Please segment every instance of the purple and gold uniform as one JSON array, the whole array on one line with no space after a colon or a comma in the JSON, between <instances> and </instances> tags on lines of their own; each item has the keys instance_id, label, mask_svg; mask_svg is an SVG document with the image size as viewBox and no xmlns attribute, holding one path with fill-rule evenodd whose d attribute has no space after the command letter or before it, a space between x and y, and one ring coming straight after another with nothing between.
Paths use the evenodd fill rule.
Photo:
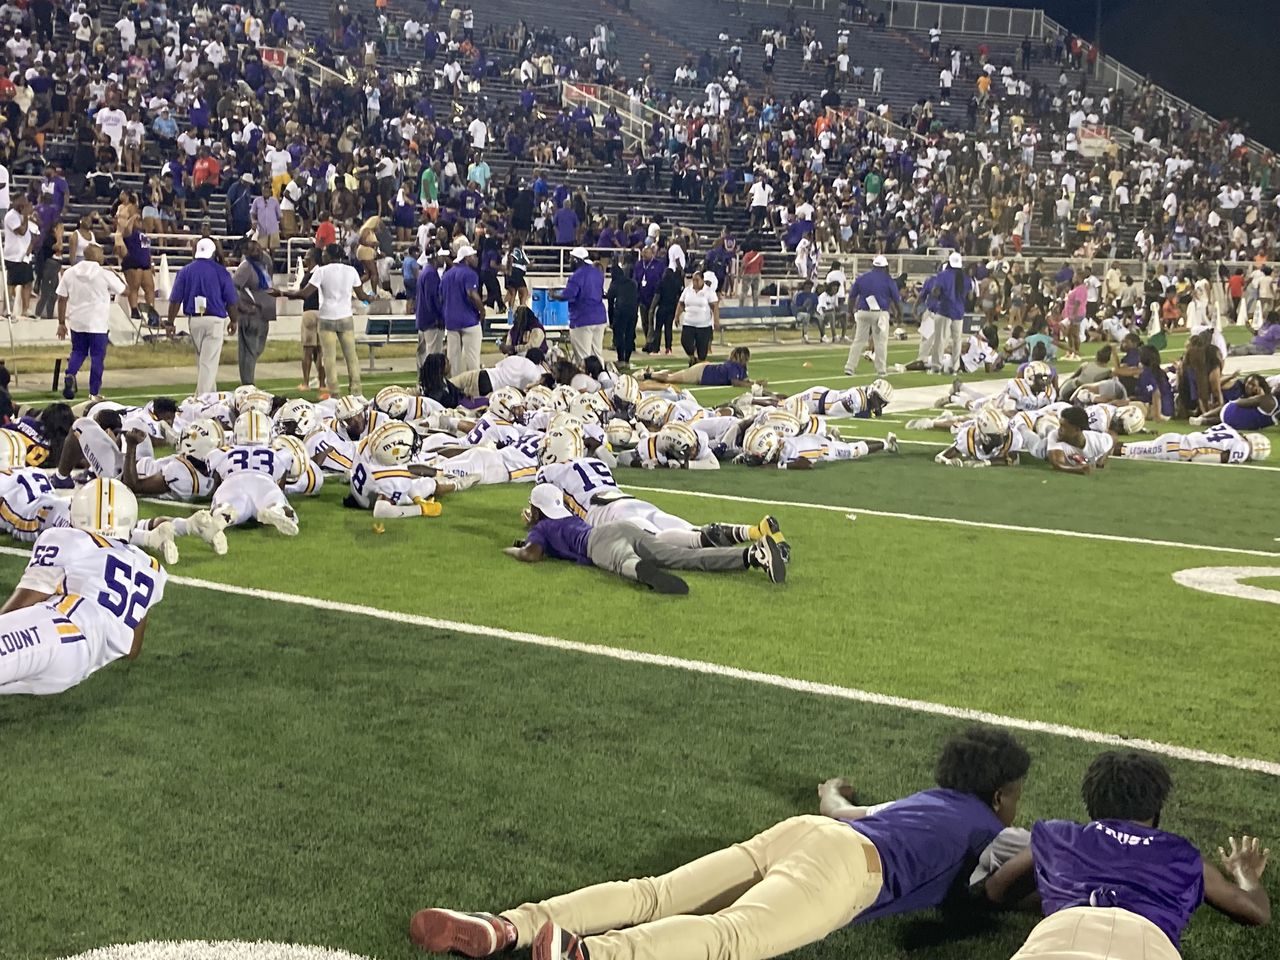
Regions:
<instances>
[{"instance_id":1,"label":"purple and gold uniform","mask_svg":"<svg viewBox=\"0 0 1280 960\"><path fill-rule=\"evenodd\" d=\"M1203 431L1185 434L1173 433L1164 434L1151 441L1124 444L1123 455L1131 458L1189 462L1193 461L1218 462L1235 464L1248 462L1252 453L1248 441L1233 428L1225 424L1218 424Z\"/></svg>"}]
</instances>

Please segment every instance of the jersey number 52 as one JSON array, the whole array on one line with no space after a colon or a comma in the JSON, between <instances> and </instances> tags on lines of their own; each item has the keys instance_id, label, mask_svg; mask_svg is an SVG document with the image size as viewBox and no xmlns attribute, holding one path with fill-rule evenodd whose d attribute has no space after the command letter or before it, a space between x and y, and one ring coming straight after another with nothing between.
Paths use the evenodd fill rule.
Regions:
<instances>
[{"instance_id":1,"label":"jersey number 52","mask_svg":"<svg viewBox=\"0 0 1280 960\"><path fill-rule=\"evenodd\" d=\"M137 570L115 557L107 557L104 575L106 589L98 595L98 603L114 615L121 618L128 627L135 629L145 616L155 588L155 582L149 574L142 570Z\"/></svg>"}]
</instances>

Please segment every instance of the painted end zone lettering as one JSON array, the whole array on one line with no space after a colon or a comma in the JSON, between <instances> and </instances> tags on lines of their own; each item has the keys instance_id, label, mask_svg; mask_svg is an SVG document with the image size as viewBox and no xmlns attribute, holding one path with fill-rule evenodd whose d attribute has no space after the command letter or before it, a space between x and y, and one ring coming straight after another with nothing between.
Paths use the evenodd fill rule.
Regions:
<instances>
[{"instance_id":1,"label":"painted end zone lettering","mask_svg":"<svg viewBox=\"0 0 1280 960\"><path fill-rule=\"evenodd\" d=\"M1203 567L1177 571L1172 574L1174 581L1183 586L1200 591L1229 597L1280 604L1280 590L1239 583L1243 580L1270 577L1280 578L1280 567Z\"/></svg>"}]
</instances>

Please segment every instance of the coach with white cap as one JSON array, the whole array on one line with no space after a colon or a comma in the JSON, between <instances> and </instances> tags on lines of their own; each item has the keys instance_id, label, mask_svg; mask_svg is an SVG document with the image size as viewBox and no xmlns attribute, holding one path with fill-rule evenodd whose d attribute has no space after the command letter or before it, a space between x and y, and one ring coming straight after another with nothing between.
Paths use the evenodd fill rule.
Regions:
<instances>
[{"instance_id":1,"label":"coach with white cap","mask_svg":"<svg viewBox=\"0 0 1280 960\"><path fill-rule=\"evenodd\" d=\"M604 302L603 274L592 261L586 248L578 246L569 253L575 266L563 290L550 292L552 298L568 302L570 342L578 362L582 363L589 356L601 357L603 353L604 332L607 321L607 312Z\"/></svg>"},{"instance_id":2,"label":"coach with white cap","mask_svg":"<svg viewBox=\"0 0 1280 960\"><path fill-rule=\"evenodd\" d=\"M931 370L943 370L943 356L949 353L954 363L960 355L963 336L964 318L968 300L973 290L972 280L965 274L963 257L958 251L952 251L949 255L947 265L936 275L931 284L937 304L935 328L930 346L929 361Z\"/></svg>"},{"instance_id":3,"label":"coach with white cap","mask_svg":"<svg viewBox=\"0 0 1280 960\"><path fill-rule=\"evenodd\" d=\"M887 341L891 310L895 316L901 316L901 298L896 280L890 276L888 260L882 255L874 257L872 269L858 276L850 287L849 302L854 311L855 331L844 371L847 377L855 374L865 343L872 342L875 371L879 377L887 373Z\"/></svg>"},{"instance_id":4,"label":"coach with white cap","mask_svg":"<svg viewBox=\"0 0 1280 960\"><path fill-rule=\"evenodd\" d=\"M462 245L455 256L453 265L446 270L440 281L440 305L444 320L446 350L450 371L457 372L479 369L482 338L481 320L484 314L483 301L479 292L479 280L476 268L478 261L477 251L469 245Z\"/></svg>"},{"instance_id":5,"label":"coach with white cap","mask_svg":"<svg viewBox=\"0 0 1280 960\"><path fill-rule=\"evenodd\" d=\"M202 237L196 245L193 260L181 269L174 278L169 296L167 332L172 335L179 306L187 318L191 337L197 356L197 374L196 395L217 391L217 372L225 335L237 333L236 291L226 268L214 259L218 247L212 239Z\"/></svg>"}]
</instances>

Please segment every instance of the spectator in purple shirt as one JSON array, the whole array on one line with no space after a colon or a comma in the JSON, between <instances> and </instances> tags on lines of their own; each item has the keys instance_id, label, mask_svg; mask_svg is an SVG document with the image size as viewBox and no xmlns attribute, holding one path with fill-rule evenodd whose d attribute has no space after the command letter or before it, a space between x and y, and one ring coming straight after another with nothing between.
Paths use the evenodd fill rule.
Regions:
<instances>
[{"instance_id":1,"label":"spectator in purple shirt","mask_svg":"<svg viewBox=\"0 0 1280 960\"><path fill-rule=\"evenodd\" d=\"M656 257L657 245L651 243L643 247L639 259L634 267L633 275L639 289L638 298L640 307L639 311L645 342L649 340L656 297L661 279L665 270L665 259Z\"/></svg>"},{"instance_id":2,"label":"spectator in purple shirt","mask_svg":"<svg viewBox=\"0 0 1280 960\"><path fill-rule=\"evenodd\" d=\"M1227 353L1231 356L1264 355L1268 356L1273 355L1280 346L1280 312L1273 311L1266 316L1264 324L1250 343L1231 346Z\"/></svg>"},{"instance_id":3,"label":"spectator in purple shirt","mask_svg":"<svg viewBox=\"0 0 1280 960\"><path fill-rule=\"evenodd\" d=\"M672 958L733 956L737 960L764 960L813 943L854 922L939 906L954 883L1014 819L1031 757L1004 729L975 727L956 734L946 743L935 767L936 787L876 808L852 807L830 780L820 790L824 815L798 816L780 822L754 838L703 857L664 876L601 884L494 915L432 909L419 912L411 922L411 936L420 947L433 951L455 950L476 957L532 946L534 959L611 960L634 955L642 943L647 954ZM593 540L614 524L588 529ZM583 937L562 924L594 932ZM527 545L509 551L542 552Z\"/></svg>"},{"instance_id":4,"label":"spectator in purple shirt","mask_svg":"<svg viewBox=\"0 0 1280 960\"><path fill-rule=\"evenodd\" d=\"M1229 839L1229 853L1218 848L1222 871L1203 860L1198 850L1184 837L1159 829L1162 810L1171 786L1170 774L1156 758L1136 753L1112 751L1097 756L1084 776L1082 794L1090 822L1085 824L1062 820L1037 822L1032 829L1030 847L1011 859L983 883L987 900L999 904L1022 901L1033 878L1045 915L1015 957L1094 959L1121 957L1149 960L1179 960L1179 937L1202 900L1244 926L1270 923L1270 900L1261 879L1268 857L1257 838Z\"/></svg>"},{"instance_id":5,"label":"spectator in purple shirt","mask_svg":"<svg viewBox=\"0 0 1280 960\"><path fill-rule=\"evenodd\" d=\"M578 216L571 206L566 205L557 209L553 217L555 233L555 243L559 246L574 246L577 242L577 234L580 224Z\"/></svg>"}]
</instances>

